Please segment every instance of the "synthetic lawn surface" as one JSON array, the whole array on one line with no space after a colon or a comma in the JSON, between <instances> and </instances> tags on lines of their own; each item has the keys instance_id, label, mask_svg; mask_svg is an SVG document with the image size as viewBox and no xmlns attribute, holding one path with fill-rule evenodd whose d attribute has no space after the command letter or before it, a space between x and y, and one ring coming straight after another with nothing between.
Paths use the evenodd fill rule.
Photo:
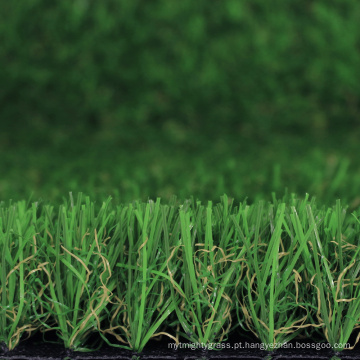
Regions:
<instances>
[{"instance_id":1,"label":"synthetic lawn surface","mask_svg":"<svg viewBox=\"0 0 360 360\"><path fill-rule=\"evenodd\" d=\"M324 205L329 206L339 198L353 210L360 205L360 167L357 136L333 136L324 139L296 137L296 135L282 136L270 133L269 138L255 138L248 139L235 135L208 139L200 134L191 134L182 142L177 143L164 137L157 137L156 131L145 135L134 136L131 141L101 141L96 137L70 138L58 145L54 136L54 145L47 147L39 141L37 147L17 146L0 147L0 169L3 175L0 180L0 200L12 199L16 201L29 198L32 193L33 201L42 199L58 205L69 191L86 193L95 201L102 202L109 194L118 202L126 203L138 199L145 201L149 198L160 197L167 202L174 194L183 199L193 196L203 201L212 200L216 201L224 192L239 200L243 200L246 195L251 201L264 200L271 200L270 194L274 191L282 195L285 189L298 194L311 193Z\"/></svg>"},{"instance_id":2,"label":"synthetic lawn surface","mask_svg":"<svg viewBox=\"0 0 360 360\"><path fill-rule=\"evenodd\" d=\"M78 351L97 349L104 342L113 346L140 352L150 339L163 335L169 337L169 341L189 341L193 343L215 343L226 341L229 335L237 333L241 336L251 333L270 347L302 337L328 342L333 346L338 343L346 344L360 324L360 212L349 212L339 200L331 207L326 207L307 196L302 199L290 194L278 200L273 193L272 202L236 203L224 195L220 202L203 204L194 198L180 203L174 196L167 204L156 201L124 203L116 203L109 198L100 205L80 193L75 199L70 193L70 198L59 206L41 203L12 202L0 204L0 282L0 341L10 350L15 348L20 340L39 332L55 332L63 347Z\"/></svg>"}]
</instances>

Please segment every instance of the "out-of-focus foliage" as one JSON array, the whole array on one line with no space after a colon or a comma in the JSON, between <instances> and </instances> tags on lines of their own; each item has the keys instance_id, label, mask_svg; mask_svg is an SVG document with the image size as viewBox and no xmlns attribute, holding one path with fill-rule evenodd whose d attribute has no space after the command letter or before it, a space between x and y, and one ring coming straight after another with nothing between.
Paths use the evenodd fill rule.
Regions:
<instances>
[{"instance_id":1,"label":"out-of-focus foliage","mask_svg":"<svg viewBox=\"0 0 360 360\"><path fill-rule=\"evenodd\" d=\"M0 116L3 127L1 143L27 135L29 131L41 137L43 144L60 141L71 132L96 131L99 136L133 140L138 135L156 131L167 135L170 140L184 142L188 132L205 132L210 135L237 132L243 136L266 136L269 130L326 135L329 128L357 125L360 102L360 84L358 80L360 71L360 2L353 0L345 1L287 1L269 2L261 0L192 1L186 0L177 2L164 0L144 1L125 1L112 0L102 1L80 0L62 1L32 0L28 1L4 1L0 3L0 56L2 70L0 74ZM49 128L54 136L49 136Z\"/></svg>"},{"instance_id":2,"label":"out-of-focus foliage","mask_svg":"<svg viewBox=\"0 0 360 360\"><path fill-rule=\"evenodd\" d=\"M34 190L36 196L58 197L70 190L104 195L114 189L120 191L123 202L137 197L178 195L216 198L224 192L236 196L261 196L275 190L282 192L285 188L302 193L306 191L330 201L337 195L350 202L359 194L358 149L360 102L360 3L356 0L312 1L214 0L150 1L130 0L62 0L0 1L0 197L22 198Z\"/></svg>"}]
</instances>

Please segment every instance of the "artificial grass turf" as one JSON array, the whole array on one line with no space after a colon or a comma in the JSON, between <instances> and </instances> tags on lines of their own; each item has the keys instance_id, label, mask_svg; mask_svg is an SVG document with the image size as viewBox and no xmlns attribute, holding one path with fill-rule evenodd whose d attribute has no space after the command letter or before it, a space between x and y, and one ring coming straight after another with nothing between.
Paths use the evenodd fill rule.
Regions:
<instances>
[{"instance_id":1,"label":"artificial grass turf","mask_svg":"<svg viewBox=\"0 0 360 360\"><path fill-rule=\"evenodd\" d=\"M186 339L191 342L210 344L227 340L229 334L236 331L240 337L250 331L271 349L299 336L327 341L335 348L339 342L345 344L360 325L360 229L359 212L348 213L339 200L333 207L320 206L314 199L286 195L281 200L273 196L272 202L236 203L224 195L219 203L205 205L193 199L181 203L174 198L167 204L152 201L117 204L108 199L100 206L80 194L75 201L72 196L57 208L48 204L19 202L0 205L1 290L0 295L0 341L12 350L22 338L35 332L55 331L66 348L81 351L87 351L99 347L103 341L115 346L140 352L151 338L166 334L172 342Z\"/></svg>"},{"instance_id":2,"label":"artificial grass turf","mask_svg":"<svg viewBox=\"0 0 360 360\"><path fill-rule=\"evenodd\" d=\"M94 137L85 144L78 144L76 138L66 141L60 146L33 149L26 146L3 150L0 168L4 175L0 180L0 200L12 199L16 201L28 198L32 192L34 201L42 199L55 204L61 204L63 195L69 188L75 193L81 191L90 195L92 200L101 203L109 194L120 203L127 203L137 198L145 201L149 198L169 199L173 193L184 199L188 198L192 195L206 203L207 199L219 199L222 194L229 193L237 199L243 199L246 193L252 202L262 199L271 200L271 191L282 193L286 186L290 192L316 194L316 198L324 205L331 206L338 197L354 211L359 205L360 176L357 137L340 139L337 134L320 143L317 139L306 140L300 137L271 134L264 145L252 139L242 139L235 133L230 137L215 139L210 148L206 139L199 141L200 134L193 134L184 145L176 146L162 137L157 139L158 131L146 138L140 138L131 144L121 145L110 141L101 141ZM93 163L97 162L97 171L93 171ZM246 154L246 161L239 155Z\"/></svg>"}]
</instances>

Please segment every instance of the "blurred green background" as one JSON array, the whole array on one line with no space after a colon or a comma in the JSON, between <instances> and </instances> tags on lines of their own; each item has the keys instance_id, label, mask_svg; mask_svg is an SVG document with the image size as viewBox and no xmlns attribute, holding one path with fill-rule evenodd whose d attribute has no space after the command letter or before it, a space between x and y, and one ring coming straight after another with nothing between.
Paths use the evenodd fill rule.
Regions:
<instances>
[{"instance_id":1,"label":"blurred green background","mask_svg":"<svg viewBox=\"0 0 360 360\"><path fill-rule=\"evenodd\" d=\"M279 1L251 0L198 1L78 0L58 1L0 1L0 200L28 198L32 192L34 197L55 201L70 192L82 191L100 200L111 194L125 201L160 196L165 199L175 194L184 199L192 195L203 200L216 199L224 193L236 198L268 198L272 190L283 195L285 188L302 196L306 191L327 203L339 197L355 207L360 204L360 165L358 140L360 133L360 3L356 0Z\"/></svg>"}]
</instances>

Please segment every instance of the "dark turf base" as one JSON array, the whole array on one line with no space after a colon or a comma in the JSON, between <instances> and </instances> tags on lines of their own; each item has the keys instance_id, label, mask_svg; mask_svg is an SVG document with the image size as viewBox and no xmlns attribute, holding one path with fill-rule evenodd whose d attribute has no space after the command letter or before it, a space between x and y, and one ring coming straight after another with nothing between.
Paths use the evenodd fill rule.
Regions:
<instances>
[{"instance_id":1,"label":"dark turf base","mask_svg":"<svg viewBox=\"0 0 360 360\"><path fill-rule=\"evenodd\" d=\"M160 360L175 359L179 360L236 359L264 359L272 360L291 359L295 360L300 359L330 359L335 356L339 359L360 359L360 345L353 350L345 350L337 355L334 351L327 349L316 350L312 349L280 349L272 353L256 349L238 349L208 350L174 349L168 348L168 342L166 338L161 341L150 341L141 354L136 354L130 351L123 350L105 345L99 350L85 353L66 350L62 345L43 342L41 337L35 336L29 340L23 341L14 351L8 351L2 346L0 352L0 360L71 360L130 360L153 359ZM228 340L231 346L237 342L244 341L255 343L255 339L240 339L234 336ZM311 344L302 340L301 344Z\"/></svg>"}]
</instances>

